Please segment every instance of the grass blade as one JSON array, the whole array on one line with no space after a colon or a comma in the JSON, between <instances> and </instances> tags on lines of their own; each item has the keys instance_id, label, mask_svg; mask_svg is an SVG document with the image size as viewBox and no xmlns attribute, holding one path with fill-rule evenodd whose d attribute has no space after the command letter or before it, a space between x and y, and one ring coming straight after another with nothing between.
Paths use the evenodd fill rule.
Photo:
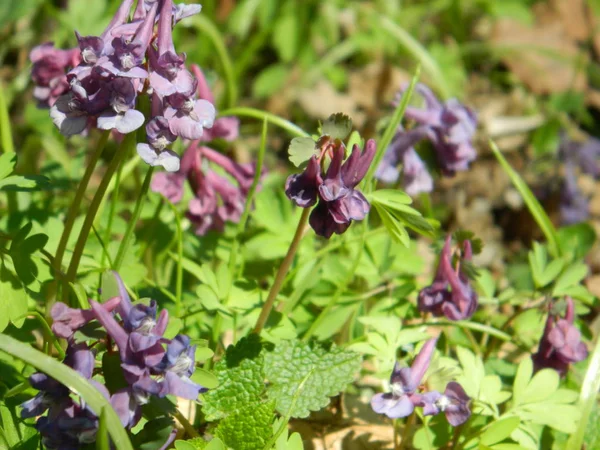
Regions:
<instances>
[{"instance_id":1,"label":"grass blade","mask_svg":"<svg viewBox=\"0 0 600 450\"><path fill-rule=\"evenodd\" d=\"M539 202L535 197L525 182L521 177L510 165L501 153L494 142L490 140L490 146L494 154L518 191L521 195L530 212L547 239L550 251L553 256L560 256L561 252L556 230L553 225L548 216Z\"/></svg>"},{"instance_id":2,"label":"grass blade","mask_svg":"<svg viewBox=\"0 0 600 450\"><path fill-rule=\"evenodd\" d=\"M116 449L124 450L133 450L128 434L121 424L119 417L107 399L81 375L69 367L33 348L29 344L23 343L9 336L2 334L0 338L0 350L23 361L62 383L82 398L96 414L105 414L105 419L108 430Z\"/></svg>"}]
</instances>

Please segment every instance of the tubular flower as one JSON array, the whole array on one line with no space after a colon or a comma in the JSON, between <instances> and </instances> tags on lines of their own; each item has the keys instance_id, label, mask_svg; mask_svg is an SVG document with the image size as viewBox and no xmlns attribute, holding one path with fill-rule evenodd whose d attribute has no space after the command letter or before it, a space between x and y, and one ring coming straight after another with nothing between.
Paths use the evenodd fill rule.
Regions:
<instances>
[{"instance_id":1,"label":"tubular flower","mask_svg":"<svg viewBox=\"0 0 600 450\"><path fill-rule=\"evenodd\" d=\"M133 304L120 277L113 272L118 288L118 296L102 304L90 300L91 310L81 310L70 308L61 303L55 304L51 312L54 322L52 328L58 336L67 338L69 344L64 362L90 381L110 402L117 413L123 426L129 429L135 426L141 418L141 406L149 401L152 396L162 397L172 395L194 400L207 389L190 380L195 369L195 348L188 336L180 335L171 340L164 337L169 318L166 310L158 311L156 302L152 300L147 304L141 303ZM82 444L93 442L98 426L98 417L83 402L75 400L66 386L42 373L35 373L30 378L31 385L40 391L36 396L22 405L22 417L37 417L48 411L47 415L39 418L36 427L41 434L45 447L53 449L80 448ZM110 353L112 345L116 345L121 369L126 386L110 393L105 386L92 379L96 358L86 343L76 344L73 338L74 333L92 320L96 320L111 338L104 341Z\"/></svg>"},{"instance_id":2,"label":"tubular flower","mask_svg":"<svg viewBox=\"0 0 600 450\"><path fill-rule=\"evenodd\" d=\"M570 364L581 361L587 358L588 354L587 348L581 340L581 333L574 325L574 304L571 298L567 296L567 306L564 319L555 314L549 313L543 334L539 344L538 351L533 357L534 364L536 371L545 368L550 368L555 370L563 377L568 370Z\"/></svg>"},{"instance_id":3,"label":"tubular flower","mask_svg":"<svg viewBox=\"0 0 600 450\"><path fill-rule=\"evenodd\" d=\"M414 411L415 407L423 407L423 415L434 415L444 411L449 423L454 426L464 423L471 415L468 404L470 399L459 384L455 382L449 382L443 395L436 391L431 391L422 393L418 392L424 376L430 364L437 340L435 338L427 341L422 347L411 367L401 367L397 362L390 378L391 392L375 394L371 401L371 406L376 413L383 414L393 419L407 417Z\"/></svg>"},{"instance_id":4,"label":"tubular flower","mask_svg":"<svg viewBox=\"0 0 600 450\"><path fill-rule=\"evenodd\" d=\"M358 145L354 146L350 155L344 163L345 146L338 140L333 141L327 136L323 136L317 145L321 147L321 157L312 156L304 172L289 176L286 182L286 195L299 206L304 208L313 206L318 202L317 206L311 213L309 220L310 225L318 235L328 238L334 233L341 234L347 230L353 220L363 220L370 209L370 205L362 193L355 189L367 172L375 154L376 146L374 140L368 140L362 152ZM323 174L321 168L322 158L327 153L331 153L331 160L327 171Z\"/></svg>"},{"instance_id":5,"label":"tubular flower","mask_svg":"<svg viewBox=\"0 0 600 450\"><path fill-rule=\"evenodd\" d=\"M470 262L472 258L472 251L470 241L464 240L460 254L460 258L454 268L452 264L451 236L448 236L441 254L439 264L432 284L422 289L418 296L418 305L420 312L432 312L434 316L444 316L451 320L463 320L471 317L477 308L478 298L476 293L471 286L460 261Z\"/></svg>"},{"instance_id":6,"label":"tubular flower","mask_svg":"<svg viewBox=\"0 0 600 450\"><path fill-rule=\"evenodd\" d=\"M139 129L147 120L137 108L138 96L145 95L151 97L152 113L146 125L148 141L137 145L137 150L141 158L150 165L164 167L167 171L176 172L179 167L179 157L168 148L177 138L196 139L201 137L204 129L212 126L215 115L213 103L195 97L197 81L185 67L185 54L176 54L172 37L172 28L179 20L199 12L201 8L197 5L173 5L171 0L139 1L130 20L133 0L124 0L101 36L84 36L76 32L78 47L70 50L59 50L48 44L37 47L29 54L33 64L32 77L36 85L34 95L41 103L51 107L50 112L53 121L62 134L69 136L82 133L90 127L127 134Z\"/></svg>"}]
</instances>

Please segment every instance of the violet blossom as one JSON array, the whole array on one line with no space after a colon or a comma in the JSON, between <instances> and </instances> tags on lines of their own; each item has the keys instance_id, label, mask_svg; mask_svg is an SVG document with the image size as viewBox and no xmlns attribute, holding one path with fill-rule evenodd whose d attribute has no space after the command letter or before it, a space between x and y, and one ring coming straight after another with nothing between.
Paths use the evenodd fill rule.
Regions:
<instances>
[{"instance_id":1,"label":"violet blossom","mask_svg":"<svg viewBox=\"0 0 600 450\"><path fill-rule=\"evenodd\" d=\"M422 84L417 84L415 90L425 99L425 109L421 109L410 106L406 107L405 117L416 122L417 126L406 131L401 125L385 153L375 176L385 183L394 183L398 180L400 173L397 166L402 163L403 182L404 188L408 194L413 196L423 192L430 192L433 188L433 181L424 163L412 147L421 141L427 140L432 144L440 171L444 175L450 176L459 171L467 170L470 164L476 157L476 151L473 146L472 141L477 125L477 118L475 113L456 99L451 99L443 103L438 100L430 89Z\"/></svg>"},{"instance_id":2,"label":"violet blossom","mask_svg":"<svg viewBox=\"0 0 600 450\"><path fill-rule=\"evenodd\" d=\"M367 172L375 154L376 146L374 140L368 140L363 151L355 144L351 153L344 163L345 146L340 140L332 140L327 136L323 136L317 144L321 149L320 156L313 155L309 161L305 171L299 174L291 175L286 182L286 195L299 206L304 208L313 206L318 203L311 213L308 221L316 234L328 238L334 233L343 234L354 220L363 220L370 209L370 204L361 192L355 189ZM331 161L326 172L322 173L321 165L323 156L331 152Z\"/></svg>"},{"instance_id":3,"label":"violet blossom","mask_svg":"<svg viewBox=\"0 0 600 450\"><path fill-rule=\"evenodd\" d=\"M51 107L50 114L59 131L66 136L78 135L91 127L127 134L139 129L147 120L136 108L139 95L151 95L152 112L146 125L147 142L137 144L138 155L150 166L163 166L167 171L176 172L179 167L179 156L168 148L178 137L185 139L199 139L205 130L213 125L216 110L209 100L195 98L197 82L194 77L185 67L185 54L176 54L172 36L172 28L179 20L201 11L198 5L173 5L172 0L159 0L151 2L139 0L130 20L133 0L124 0L101 36L84 36L76 32L78 48L70 50L56 50L49 43L34 49L30 56L34 64L32 76L37 86L34 95Z\"/></svg>"},{"instance_id":4,"label":"violet blossom","mask_svg":"<svg viewBox=\"0 0 600 450\"><path fill-rule=\"evenodd\" d=\"M432 284L422 289L418 296L418 307L421 312L431 312L435 317L444 316L450 320L464 320L470 318L476 310L478 297L471 285L464 269L461 265L463 261L469 263L472 258L471 242L465 239L460 250L460 256L454 268L452 261L453 257L451 247L451 236L448 236L440 256L438 267Z\"/></svg>"},{"instance_id":5,"label":"violet blossom","mask_svg":"<svg viewBox=\"0 0 600 450\"><path fill-rule=\"evenodd\" d=\"M65 50L55 48L52 43L45 43L32 49L29 55L29 58L33 64L31 77L36 86L33 93L40 106L51 107L56 102L57 98L66 93L69 89L69 84L66 75L67 69L77 66L81 60L80 53L77 48Z\"/></svg>"},{"instance_id":6,"label":"violet blossom","mask_svg":"<svg viewBox=\"0 0 600 450\"><path fill-rule=\"evenodd\" d=\"M102 304L90 300L91 309L73 309L61 303L54 304L51 314L54 320L52 327L57 336L68 338L67 354L64 362L90 381L111 403L125 428L133 428L141 418L141 406L149 401L152 396L162 397L172 395L194 400L206 389L191 380L195 367L195 347L188 336L178 334L173 340L164 337L168 322L168 314L166 310L159 311L155 301L133 304L120 277L113 272L118 288L119 295ZM66 386L42 373L37 373L30 377L31 385L40 391L36 396L22 405L22 417L37 417L49 410L46 416L39 417L36 425L47 448L80 448L81 444L93 442L98 426L98 417L82 402L74 400ZM74 333L92 320L97 320L111 338L105 344L117 346L122 374L128 385L110 394L105 386L92 379L96 358L86 343L76 344L73 338Z\"/></svg>"},{"instance_id":7,"label":"violet blossom","mask_svg":"<svg viewBox=\"0 0 600 450\"><path fill-rule=\"evenodd\" d=\"M540 341L537 353L532 357L536 371L545 368L550 368L555 370L563 377L568 370L570 364L581 361L587 358L588 354L587 348L581 340L581 333L574 325L575 314L574 313L574 303L571 297L566 298L567 305L564 318L560 318L557 314L549 313L546 322L544 332Z\"/></svg>"},{"instance_id":8,"label":"violet blossom","mask_svg":"<svg viewBox=\"0 0 600 450\"><path fill-rule=\"evenodd\" d=\"M27 418L40 416L48 411L46 416L39 417L35 425L41 436L41 440L46 449L56 449L79 448L84 444L94 442L98 424L98 416L86 406L83 401L72 398L69 390L65 385L43 373L38 372L30 376L29 380L32 387L40 391L35 397L22 404L21 417ZM85 378L90 379L93 372L95 356L85 343L75 344L70 341L63 363L76 371ZM106 389L94 381L94 385L105 395L108 395Z\"/></svg>"},{"instance_id":9,"label":"violet blossom","mask_svg":"<svg viewBox=\"0 0 600 450\"><path fill-rule=\"evenodd\" d=\"M376 178L385 183L396 183L400 176L400 171L397 166L402 163L402 178L404 189L408 195L414 196L424 192L431 192L433 189L433 180L427 169L425 164L415 150L413 146L420 141L428 136L429 131L426 126L420 126L410 130L406 131L400 126L390 145L387 149L375 174Z\"/></svg>"},{"instance_id":10,"label":"violet blossom","mask_svg":"<svg viewBox=\"0 0 600 450\"><path fill-rule=\"evenodd\" d=\"M455 427L467 421L471 414L469 407L469 398L460 384L453 382L448 383L444 394L434 391L420 392L420 386L430 364L437 340L435 337L425 343L414 360L411 367L401 367L397 362L390 377L390 384L391 392L375 394L371 401L371 406L376 413L383 414L393 419L406 417L413 413L415 407L423 407L423 415L434 415L444 411L449 423Z\"/></svg>"}]
</instances>

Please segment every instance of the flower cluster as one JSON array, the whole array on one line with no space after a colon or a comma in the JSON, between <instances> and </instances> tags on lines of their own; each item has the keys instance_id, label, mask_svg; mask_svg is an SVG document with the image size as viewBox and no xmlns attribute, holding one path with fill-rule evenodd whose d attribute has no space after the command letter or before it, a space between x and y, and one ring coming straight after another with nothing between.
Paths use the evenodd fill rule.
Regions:
<instances>
[{"instance_id":1,"label":"flower cluster","mask_svg":"<svg viewBox=\"0 0 600 450\"><path fill-rule=\"evenodd\" d=\"M397 362L390 377L391 392L375 394L371 401L371 406L376 413L383 414L393 419L406 417L413 413L415 407L423 407L423 415L435 415L443 411L449 423L453 426L457 426L467 421L471 414L469 407L469 398L460 384L456 382L448 383L443 395L439 391L417 392L428 369L437 339L433 338L427 341L420 350L411 367L400 367Z\"/></svg>"},{"instance_id":2,"label":"flower cluster","mask_svg":"<svg viewBox=\"0 0 600 450\"><path fill-rule=\"evenodd\" d=\"M577 170L596 179L600 179L600 140L595 138L589 138L586 142L580 143L564 139L559 150L559 155L565 164L565 171L563 183L561 188L560 205L561 220L563 224L569 225L582 222L588 219L589 215L589 199L578 187L576 174Z\"/></svg>"},{"instance_id":3,"label":"flower cluster","mask_svg":"<svg viewBox=\"0 0 600 450\"><path fill-rule=\"evenodd\" d=\"M334 233L341 234L347 230L353 220L363 220L370 209L370 205L362 193L355 188L365 176L374 157L377 146L373 140L368 140L363 151L355 144L350 155L344 163L346 147L339 139L332 139L328 136L323 136L317 143L319 154L311 157L304 172L289 176L286 182L286 195L300 207L305 208L317 205L310 214L309 222L311 226L318 235L328 238ZM324 174L322 167L326 155L330 156L330 163Z\"/></svg>"},{"instance_id":4,"label":"flower cluster","mask_svg":"<svg viewBox=\"0 0 600 450\"><path fill-rule=\"evenodd\" d=\"M173 5L172 0L139 0L131 19L129 17L134 0L123 0L111 22L100 36L82 36L76 32L79 48L74 50L57 50L49 43L35 48L30 57L34 63L32 76L36 84L34 96L50 107L50 115L62 134L69 136L82 133L90 126L126 134L134 131L144 125L145 117L136 107L138 95L148 95L151 100L151 117L146 126L147 143L139 143L136 150L143 160L153 166L162 166L170 172L179 169L179 157L167 148L178 137L185 139L199 139L205 127L211 127L215 116L214 106L209 101L195 98L197 81L185 67L185 55L176 53L173 43L172 27L180 20L200 11L200 5ZM64 70L72 67L65 76Z\"/></svg>"},{"instance_id":5,"label":"flower cluster","mask_svg":"<svg viewBox=\"0 0 600 450\"><path fill-rule=\"evenodd\" d=\"M151 185L152 190L161 194L174 204L180 202L183 197L186 179L194 195L188 205L187 216L194 225L196 234L203 235L211 230L222 231L226 222L238 222L243 211L248 191L254 179L255 169L252 164L240 164L209 147L201 144L217 138L232 141L238 137L239 123L238 119L231 117L224 117L216 120L212 129L201 138L192 141L184 153L179 171L172 173L159 173L154 176ZM213 96L200 69L194 65L193 70L199 80L198 91L199 97L212 100ZM229 177L222 175L211 169L210 164L221 168Z\"/></svg>"},{"instance_id":6,"label":"flower cluster","mask_svg":"<svg viewBox=\"0 0 600 450\"><path fill-rule=\"evenodd\" d=\"M472 258L472 248L469 240L463 241L457 260L453 267L453 256L451 246L451 236L448 236L441 253L437 270L432 284L422 289L418 296L418 305L420 312L432 312L434 316L445 316L451 320L462 320L470 318L474 313L478 304L477 294L472 287L464 269L464 262L470 262Z\"/></svg>"},{"instance_id":7,"label":"flower cluster","mask_svg":"<svg viewBox=\"0 0 600 450\"><path fill-rule=\"evenodd\" d=\"M567 304L564 318L560 318L557 314L549 313L547 319L543 335L540 341L537 353L533 355L533 359L536 370L544 368L551 368L555 370L563 377L566 373L570 364L581 361L587 358L588 351L584 343L581 342L581 334L578 329L574 326L574 304L572 298L568 297L566 299Z\"/></svg>"},{"instance_id":8,"label":"flower cluster","mask_svg":"<svg viewBox=\"0 0 600 450\"><path fill-rule=\"evenodd\" d=\"M433 182L426 166L412 146L425 139L431 143L436 155L437 162L442 174L450 176L459 171L467 170L469 165L476 157L476 151L472 144L472 140L477 124L477 118L474 112L454 98L442 103L438 100L429 88L419 83L415 90L425 99L425 109L420 109L408 106L404 116L419 124L408 131L400 127L387 150L377 171L376 177L386 183L395 183L400 175L397 165L402 164L404 190L412 196L422 192L430 192L433 188Z\"/></svg>"},{"instance_id":9,"label":"flower cluster","mask_svg":"<svg viewBox=\"0 0 600 450\"><path fill-rule=\"evenodd\" d=\"M141 406L149 401L152 395L162 397L169 395L195 400L206 389L190 380L195 368L195 348L187 335L178 335L172 339L163 337L168 323L168 314L165 309L158 314L156 302L132 304L121 278L115 273L119 288L119 296L100 304L90 299L91 310L73 309L62 303L56 303L51 310L53 320L52 331L59 337L67 339L68 347L65 363L85 377L108 399L119 416L124 427L130 428L136 425L141 417ZM40 391L35 397L23 404L23 417L38 417L48 409L48 414L38 419L36 426L43 437L46 448L79 448L77 444L93 442L98 424L98 416L82 402L70 398L68 387L42 373L36 373L29 378L32 386ZM106 341L109 352L113 342L118 347L121 367L127 386L110 393L105 386L92 379L95 356L86 343L76 343L74 333L92 320L98 321L111 339ZM119 320L113 314L118 314Z\"/></svg>"}]
</instances>

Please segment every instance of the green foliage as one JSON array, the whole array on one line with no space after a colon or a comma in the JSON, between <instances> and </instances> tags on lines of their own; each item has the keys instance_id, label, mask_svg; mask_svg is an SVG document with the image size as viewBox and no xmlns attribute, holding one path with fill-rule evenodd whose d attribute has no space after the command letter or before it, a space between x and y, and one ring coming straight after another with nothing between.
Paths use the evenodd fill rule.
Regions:
<instances>
[{"instance_id":1,"label":"green foliage","mask_svg":"<svg viewBox=\"0 0 600 450\"><path fill-rule=\"evenodd\" d=\"M361 358L359 354L341 349L334 346L328 349L314 343L305 343L297 341L283 341L271 351L265 353L265 374L270 383L267 393L270 399L276 401L276 410L283 414L288 414L294 417L307 417L311 411L316 411L327 405L330 401L329 397L336 395L344 389L354 378L360 366ZM298 390L302 390L294 403L294 396Z\"/></svg>"},{"instance_id":2,"label":"green foliage","mask_svg":"<svg viewBox=\"0 0 600 450\"><path fill-rule=\"evenodd\" d=\"M421 213L408 205L412 203L412 199L400 190L382 189L374 192L368 195L368 199L377 211L383 223L392 237L406 246L410 244L410 238L406 229L407 227L421 234L434 237L435 231L434 225L422 217Z\"/></svg>"},{"instance_id":3,"label":"green foliage","mask_svg":"<svg viewBox=\"0 0 600 450\"><path fill-rule=\"evenodd\" d=\"M225 445L231 448L242 450L262 450L272 434L272 427L274 407L274 402L269 402L256 405L249 405L231 414L221 421L215 432L215 436L221 439Z\"/></svg>"},{"instance_id":4,"label":"green foliage","mask_svg":"<svg viewBox=\"0 0 600 450\"><path fill-rule=\"evenodd\" d=\"M321 134L329 136L333 139L338 139L343 140L347 138L350 133L352 129L352 120L346 115L342 113L337 113L332 115L322 124L321 129Z\"/></svg>"},{"instance_id":5,"label":"green foliage","mask_svg":"<svg viewBox=\"0 0 600 450\"><path fill-rule=\"evenodd\" d=\"M545 425L565 433L571 433L576 430L581 413L580 409L574 404L577 400L578 396L577 392L559 387L559 375L553 369L542 369L533 376L533 364L531 358L526 358L519 365L513 385L513 400L510 408L506 414L518 416L522 421L531 424ZM521 425L511 436L522 445L527 447L529 442L536 439L528 431L528 425Z\"/></svg>"},{"instance_id":6,"label":"green foliage","mask_svg":"<svg viewBox=\"0 0 600 450\"><path fill-rule=\"evenodd\" d=\"M263 358L261 354L262 346L257 335L251 335L243 338L234 346L229 346L226 351L225 358L217 363L213 369L218 381L218 386L203 395L203 404L202 408L207 420L212 421L223 418L248 406L260 403L264 387Z\"/></svg>"},{"instance_id":7,"label":"green foliage","mask_svg":"<svg viewBox=\"0 0 600 450\"><path fill-rule=\"evenodd\" d=\"M300 167L309 160L312 156L317 154L316 144L312 138L308 137L295 137L291 142L288 149L289 159L296 167Z\"/></svg>"}]
</instances>

